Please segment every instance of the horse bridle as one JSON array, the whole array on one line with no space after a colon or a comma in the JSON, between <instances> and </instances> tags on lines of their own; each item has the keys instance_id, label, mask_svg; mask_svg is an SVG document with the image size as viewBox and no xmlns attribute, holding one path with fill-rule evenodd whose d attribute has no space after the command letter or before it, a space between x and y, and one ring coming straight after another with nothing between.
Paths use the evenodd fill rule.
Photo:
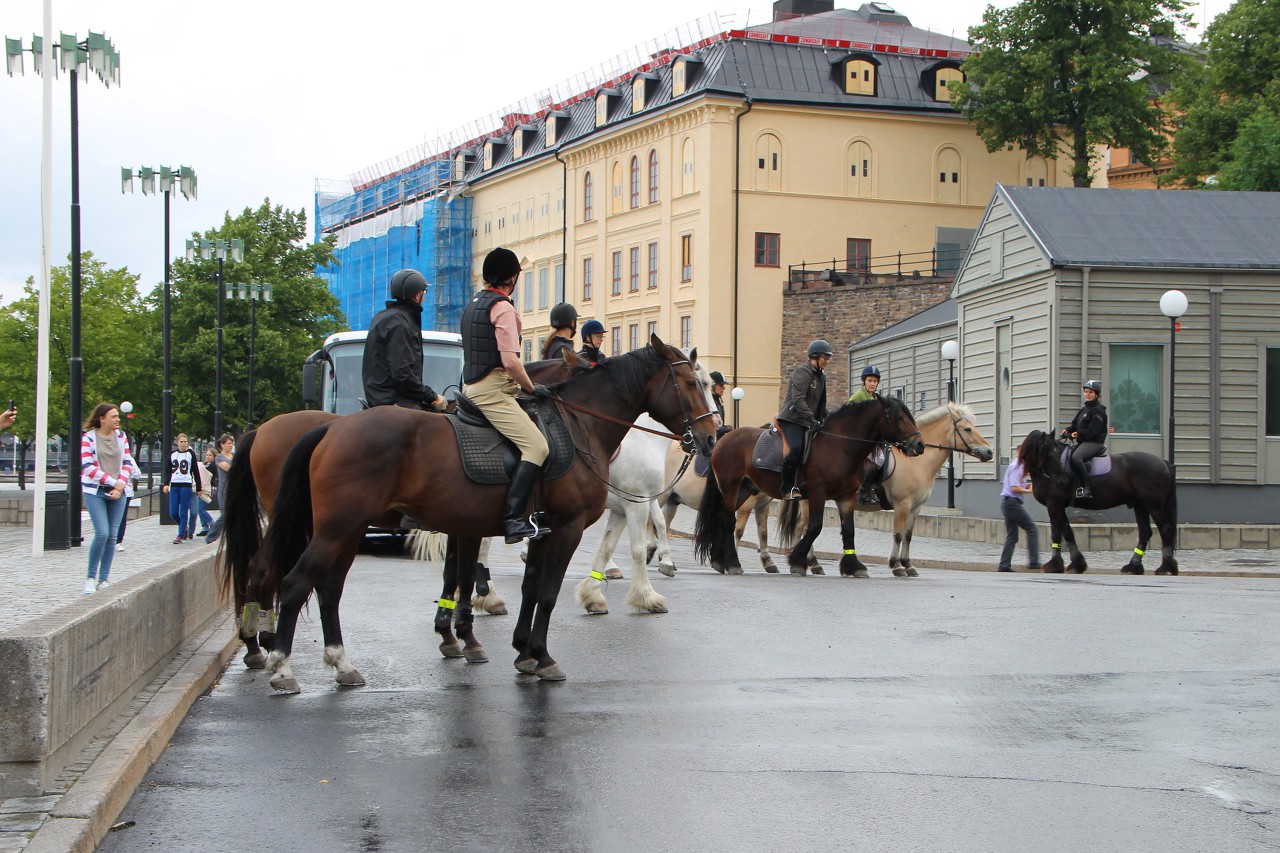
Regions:
<instances>
[{"instance_id":1,"label":"horse bridle","mask_svg":"<svg viewBox=\"0 0 1280 853\"><path fill-rule=\"evenodd\" d=\"M828 432L818 429L813 432L845 440L856 441L899 448L905 452L907 442L921 435L918 429L913 433L901 439L892 442L881 439L872 439L853 436L846 436ZM877 395L877 399L881 406L886 423L890 423L889 409L883 398Z\"/></svg>"},{"instance_id":2,"label":"horse bridle","mask_svg":"<svg viewBox=\"0 0 1280 853\"><path fill-rule=\"evenodd\" d=\"M967 440L959 428L959 421L964 418L951 414L953 425L953 432L964 446L963 451L953 447L948 447L937 444L924 443L926 447L931 447L942 450L962 452L975 458L981 460L974 448Z\"/></svg>"}]
</instances>

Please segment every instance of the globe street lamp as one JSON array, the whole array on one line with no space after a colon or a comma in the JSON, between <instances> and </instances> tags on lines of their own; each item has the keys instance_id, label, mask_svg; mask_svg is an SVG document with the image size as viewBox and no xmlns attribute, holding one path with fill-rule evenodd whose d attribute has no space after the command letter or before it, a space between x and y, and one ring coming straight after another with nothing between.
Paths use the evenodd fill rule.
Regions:
<instances>
[{"instance_id":1,"label":"globe street lamp","mask_svg":"<svg viewBox=\"0 0 1280 853\"><path fill-rule=\"evenodd\" d=\"M80 72L85 69L93 71L107 88L120 83L119 55L111 41L104 34L91 32L83 42L74 34L61 33L58 42L49 46L58 54L60 68L70 74L70 107L71 201L70 214L71 242L71 272L68 436L80 435L82 426L83 364L81 351L81 248L79 186L78 101L78 81ZM82 494L76 478L68 476L68 504L71 545L82 545L81 524ZM6 38L6 65L9 76L24 73L23 56L25 50L21 39ZM34 58L44 52L44 37L33 36L31 49ZM44 63L36 61L37 74L42 72Z\"/></svg>"},{"instance_id":2,"label":"globe street lamp","mask_svg":"<svg viewBox=\"0 0 1280 853\"><path fill-rule=\"evenodd\" d=\"M162 354L163 370L161 432L162 452L171 447L172 423L171 337L170 198L175 188L175 174L177 178L177 187L186 199L195 200L197 196L197 176L191 167L181 166L175 171L172 167L162 166L158 169L143 165L135 175L131 167L121 167L122 194L133 192L133 181L136 176L141 182L143 195L154 195L156 191L156 178L159 177L159 191L164 195L164 280L162 306ZM169 515L167 503L161 502L160 521L162 525L176 523ZM169 484L169 471L167 464L161 466L162 484Z\"/></svg>"},{"instance_id":3,"label":"globe street lamp","mask_svg":"<svg viewBox=\"0 0 1280 853\"><path fill-rule=\"evenodd\" d=\"M215 442L222 434L222 375L223 353L223 311L224 297L223 268L224 260L229 256L234 263L243 261L244 241L239 239L213 239L187 240L186 247L186 258L193 261L198 253L199 257L206 260L216 257L218 263L217 274L216 351L214 433Z\"/></svg>"},{"instance_id":4,"label":"globe street lamp","mask_svg":"<svg viewBox=\"0 0 1280 853\"><path fill-rule=\"evenodd\" d=\"M226 297L251 301L251 332L248 368L248 410L246 430L254 430L254 400L256 321L256 306L259 301L272 302L272 285L251 283L233 286L226 288Z\"/></svg>"},{"instance_id":5,"label":"globe street lamp","mask_svg":"<svg viewBox=\"0 0 1280 853\"><path fill-rule=\"evenodd\" d=\"M959 356L960 349L957 340L948 340L941 345L941 357L949 363L949 374L947 388L948 403L955 401L955 390L954 365ZM954 470L954 454L948 450L948 509L955 509L954 494L955 487Z\"/></svg>"},{"instance_id":6,"label":"globe street lamp","mask_svg":"<svg viewBox=\"0 0 1280 853\"><path fill-rule=\"evenodd\" d=\"M740 401L745 397L745 390L741 387L735 386L731 391L731 395L733 402L734 421L732 426L736 427L740 424L739 415L739 407Z\"/></svg>"},{"instance_id":7,"label":"globe street lamp","mask_svg":"<svg viewBox=\"0 0 1280 853\"><path fill-rule=\"evenodd\" d=\"M1168 404L1169 408L1168 427L1168 463L1176 480L1175 445L1175 357L1176 333L1180 328L1179 319L1188 309L1188 299L1183 292L1176 290L1168 290L1162 296L1159 303L1161 312L1170 319L1169 378L1169 387Z\"/></svg>"}]
</instances>

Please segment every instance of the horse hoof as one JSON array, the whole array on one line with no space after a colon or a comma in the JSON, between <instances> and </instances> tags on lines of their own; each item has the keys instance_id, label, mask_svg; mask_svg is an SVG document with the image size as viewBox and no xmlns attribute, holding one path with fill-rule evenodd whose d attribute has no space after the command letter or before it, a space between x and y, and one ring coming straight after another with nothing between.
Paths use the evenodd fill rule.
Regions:
<instances>
[{"instance_id":1,"label":"horse hoof","mask_svg":"<svg viewBox=\"0 0 1280 853\"><path fill-rule=\"evenodd\" d=\"M1168 575L1175 576L1179 574L1177 565L1167 568L1163 566L1156 570L1154 574L1159 575Z\"/></svg>"},{"instance_id":2,"label":"horse hoof","mask_svg":"<svg viewBox=\"0 0 1280 853\"><path fill-rule=\"evenodd\" d=\"M810 568L811 573L814 575L825 575L825 571L822 566L818 565L812 565Z\"/></svg>"},{"instance_id":3,"label":"horse hoof","mask_svg":"<svg viewBox=\"0 0 1280 853\"><path fill-rule=\"evenodd\" d=\"M276 675L269 680L270 686L276 691L283 694L299 694L301 690L296 678L289 676L284 676Z\"/></svg>"},{"instance_id":4,"label":"horse hoof","mask_svg":"<svg viewBox=\"0 0 1280 853\"><path fill-rule=\"evenodd\" d=\"M340 685L344 687L352 687L365 686L366 682L363 676L357 670L351 670L344 672L339 672L335 677L335 681Z\"/></svg>"},{"instance_id":5,"label":"horse hoof","mask_svg":"<svg viewBox=\"0 0 1280 853\"><path fill-rule=\"evenodd\" d=\"M729 575L735 575L739 576L744 574L743 570L741 566L733 566L725 568L723 573Z\"/></svg>"},{"instance_id":6,"label":"horse hoof","mask_svg":"<svg viewBox=\"0 0 1280 853\"><path fill-rule=\"evenodd\" d=\"M1042 569L1042 573L1064 573L1064 568L1060 566L1045 565Z\"/></svg>"},{"instance_id":7,"label":"horse hoof","mask_svg":"<svg viewBox=\"0 0 1280 853\"><path fill-rule=\"evenodd\" d=\"M908 577L906 570L901 568L894 568L892 573L896 577Z\"/></svg>"},{"instance_id":8,"label":"horse hoof","mask_svg":"<svg viewBox=\"0 0 1280 853\"><path fill-rule=\"evenodd\" d=\"M468 663L487 663L489 660L482 645L465 649L464 654Z\"/></svg>"},{"instance_id":9,"label":"horse hoof","mask_svg":"<svg viewBox=\"0 0 1280 853\"><path fill-rule=\"evenodd\" d=\"M607 605L594 604L590 604L585 606L586 613L590 615L607 615L609 611Z\"/></svg>"},{"instance_id":10,"label":"horse hoof","mask_svg":"<svg viewBox=\"0 0 1280 853\"><path fill-rule=\"evenodd\" d=\"M1079 567L1072 567L1071 572L1078 574L1083 574L1087 569L1087 567L1081 566Z\"/></svg>"},{"instance_id":11,"label":"horse hoof","mask_svg":"<svg viewBox=\"0 0 1280 853\"><path fill-rule=\"evenodd\" d=\"M663 561L658 563L658 569L661 574L667 577L674 577L676 572L676 568L673 562Z\"/></svg>"},{"instance_id":12,"label":"horse hoof","mask_svg":"<svg viewBox=\"0 0 1280 853\"><path fill-rule=\"evenodd\" d=\"M1145 571L1142 566L1136 566L1132 564L1127 564L1121 568L1120 573L1127 575L1143 575Z\"/></svg>"},{"instance_id":13,"label":"horse hoof","mask_svg":"<svg viewBox=\"0 0 1280 853\"><path fill-rule=\"evenodd\" d=\"M503 616L508 615L508 610L504 603L504 605L499 605L485 610L488 614L496 616Z\"/></svg>"},{"instance_id":14,"label":"horse hoof","mask_svg":"<svg viewBox=\"0 0 1280 853\"><path fill-rule=\"evenodd\" d=\"M557 682L566 680L566 675L556 662L534 670L535 674L542 680L547 681Z\"/></svg>"},{"instance_id":15,"label":"horse hoof","mask_svg":"<svg viewBox=\"0 0 1280 853\"><path fill-rule=\"evenodd\" d=\"M789 568L790 574L804 576L808 573L808 566L790 566Z\"/></svg>"},{"instance_id":16,"label":"horse hoof","mask_svg":"<svg viewBox=\"0 0 1280 853\"><path fill-rule=\"evenodd\" d=\"M243 661L246 668L253 670L260 670L265 669L266 663L266 656L259 652L248 653L244 656Z\"/></svg>"},{"instance_id":17,"label":"horse hoof","mask_svg":"<svg viewBox=\"0 0 1280 853\"><path fill-rule=\"evenodd\" d=\"M525 658L517 659L514 664L517 671L527 674L533 674L537 667L537 662L535 658Z\"/></svg>"},{"instance_id":18,"label":"horse hoof","mask_svg":"<svg viewBox=\"0 0 1280 853\"><path fill-rule=\"evenodd\" d=\"M716 572L721 574L725 574L725 567L721 564L713 562L712 561L711 566Z\"/></svg>"},{"instance_id":19,"label":"horse hoof","mask_svg":"<svg viewBox=\"0 0 1280 853\"><path fill-rule=\"evenodd\" d=\"M461 646L456 642L449 643L447 642L442 642L439 647L440 651L445 658L459 658L463 657L463 651Z\"/></svg>"},{"instance_id":20,"label":"horse hoof","mask_svg":"<svg viewBox=\"0 0 1280 853\"><path fill-rule=\"evenodd\" d=\"M775 564L770 563L763 567L766 573L776 574L780 572Z\"/></svg>"},{"instance_id":21,"label":"horse hoof","mask_svg":"<svg viewBox=\"0 0 1280 853\"><path fill-rule=\"evenodd\" d=\"M852 575L853 578L867 579L870 577L869 572L865 569L855 569Z\"/></svg>"},{"instance_id":22,"label":"horse hoof","mask_svg":"<svg viewBox=\"0 0 1280 853\"><path fill-rule=\"evenodd\" d=\"M915 578L919 577L918 571L911 567L907 567L906 570L907 577Z\"/></svg>"}]
</instances>

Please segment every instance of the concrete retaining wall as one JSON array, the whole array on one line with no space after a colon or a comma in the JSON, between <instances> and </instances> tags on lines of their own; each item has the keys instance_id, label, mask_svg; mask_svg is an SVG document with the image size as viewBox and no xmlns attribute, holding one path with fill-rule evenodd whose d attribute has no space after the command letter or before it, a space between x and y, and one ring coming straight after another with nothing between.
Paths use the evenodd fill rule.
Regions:
<instances>
[{"instance_id":1,"label":"concrete retaining wall","mask_svg":"<svg viewBox=\"0 0 1280 853\"><path fill-rule=\"evenodd\" d=\"M226 605L217 588L213 555L190 561L180 558L113 584L112 588L0 634L0 798L41 795L66 764L150 682L186 642L216 618L225 617Z\"/></svg>"},{"instance_id":2,"label":"concrete retaining wall","mask_svg":"<svg viewBox=\"0 0 1280 853\"><path fill-rule=\"evenodd\" d=\"M34 493L29 490L25 491L5 491L0 499L0 527L32 527ZM162 501L167 506L167 496L162 493L160 488L149 490L140 490L134 496L141 504L137 506L130 505L127 511L129 520L160 514Z\"/></svg>"},{"instance_id":3,"label":"concrete retaining wall","mask_svg":"<svg viewBox=\"0 0 1280 853\"><path fill-rule=\"evenodd\" d=\"M1180 524L1178 534L1180 550L1205 549L1280 549L1280 525L1202 524ZM1006 534L1003 520L970 517L946 512L931 512L926 507L917 519L912 536L1002 544ZM1072 528L1081 551L1123 551L1133 548L1137 540L1137 524L1073 523ZM878 513L859 513L856 521L859 527L889 532L893 529L893 512L885 511ZM1050 531L1048 523L1038 522L1042 551L1048 547ZM828 506L824 524L839 526L838 511ZM1158 531L1154 531L1148 550L1154 551L1162 547Z\"/></svg>"}]
</instances>

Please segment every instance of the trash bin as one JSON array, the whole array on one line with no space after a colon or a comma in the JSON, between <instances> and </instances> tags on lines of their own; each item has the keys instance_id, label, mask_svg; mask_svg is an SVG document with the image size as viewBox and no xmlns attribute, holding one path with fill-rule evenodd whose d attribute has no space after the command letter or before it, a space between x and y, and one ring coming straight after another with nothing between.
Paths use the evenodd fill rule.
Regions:
<instances>
[{"instance_id":1,"label":"trash bin","mask_svg":"<svg viewBox=\"0 0 1280 853\"><path fill-rule=\"evenodd\" d=\"M63 491L47 491L45 495L44 542L44 550L66 550L70 548L69 492Z\"/></svg>"}]
</instances>

